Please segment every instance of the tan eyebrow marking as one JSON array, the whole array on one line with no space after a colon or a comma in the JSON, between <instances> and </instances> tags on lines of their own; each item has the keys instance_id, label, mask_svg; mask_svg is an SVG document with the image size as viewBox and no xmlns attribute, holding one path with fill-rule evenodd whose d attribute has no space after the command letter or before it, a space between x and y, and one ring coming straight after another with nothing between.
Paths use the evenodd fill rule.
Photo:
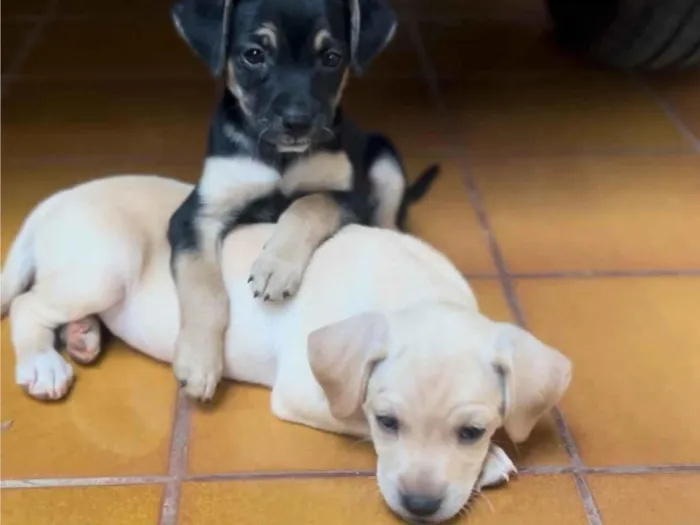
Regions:
<instances>
[{"instance_id":1,"label":"tan eyebrow marking","mask_svg":"<svg viewBox=\"0 0 700 525\"><path fill-rule=\"evenodd\" d=\"M320 29L316 34L314 38L314 51L320 51L325 41L331 39L331 35L329 31L325 29Z\"/></svg>"},{"instance_id":2,"label":"tan eyebrow marking","mask_svg":"<svg viewBox=\"0 0 700 525\"><path fill-rule=\"evenodd\" d=\"M264 22L261 27L253 33L262 37L264 41L264 44L269 45L274 48L277 48L277 29L275 25L271 22Z\"/></svg>"}]
</instances>

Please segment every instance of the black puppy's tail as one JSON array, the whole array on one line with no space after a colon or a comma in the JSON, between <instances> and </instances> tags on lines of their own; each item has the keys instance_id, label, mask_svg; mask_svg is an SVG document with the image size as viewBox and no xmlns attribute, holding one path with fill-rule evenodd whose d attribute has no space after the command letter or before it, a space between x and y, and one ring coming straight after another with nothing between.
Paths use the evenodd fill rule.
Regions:
<instances>
[{"instance_id":1,"label":"black puppy's tail","mask_svg":"<svg viewBox=\"0 0 700 525\"><path fill-rule=\"evenodd\" d=\"M432 164L424 170L414 182L407 187L403 198L407 205L413 204L424 197L440 173L440 164Z\"/></svg>"},{"instance_id":2,"label":"black puppy's tail","mask_svg":"<svg viewBox=\"0 0 700 525\"><path fill-rule=\"evenodd\" d=\"M423 171L414 182L407 186L400 206L397 221L398 226L400 230L406 232L406 223L408 208L424 197L440 173L440 164L432 164Z\"/></svg>"}]
</instances>

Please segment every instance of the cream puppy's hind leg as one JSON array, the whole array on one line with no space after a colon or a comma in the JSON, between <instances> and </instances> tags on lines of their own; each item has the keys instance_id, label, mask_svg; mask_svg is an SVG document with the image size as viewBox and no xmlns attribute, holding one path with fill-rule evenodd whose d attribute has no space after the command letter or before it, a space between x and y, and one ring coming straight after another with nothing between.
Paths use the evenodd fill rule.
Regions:
<instances>
[{"instance_id":1,"label":"cream puppy's hind leg","mask_svg":"<svg viewBox=\"0 0 700 525\"><path fill-rule=\"evenodd\" d=\"M146 251L139 231L128 221L102 207L94 206L86 199L69 200L69 193L65 203L55 208L50 216L36 225L20 259L13 262L26 265L25 273L34 274L32 287L13 298L10 303L11 337L16 357L16 382L32 396L41 399L59 399L66 395L73 381L73 370L55 349L55 331L58 327L105 311L123 299L127 280L138 275L143 265L143 255ZM81 357L89 358L94 351L96 331L85 324L86 331L81 334L87 353ZM77 342L74 337L71 341L71 351L80 358Z\"/></svg>"},{"instance_id":2,"label":"cream puppy's hind leg","mask_svg":"<svg viewBox=\"0 0 700 525\"><path fill-rule=\"evenodd\" d=\"M99 320L96 316L89 316L59 327L59 341L64 345L67 354L75 361L83 365L91 364L96 361L101 352L101 326Z\"/></svg>"},{"instance_id":3,"label":"cream puppy's hind leg","mask_svg":"<svg viewBox=\"0 0 700 525\"><path fill-rule=\"evenodd\" d=\"M17 384L33 397L46 400L59 400L67 394L73 382L74 376L72 368L57 351L54 347L55 337L54 330L62 325L79 319L81 330L73 330L75 335L70 340L69 352L87 361L99 352L99 337L95 346L95 329L90 320L83 326L84 318L97 320L93 317L87 317L93 312L102 311L119 299L117 290L107 290L81 301L68 290L59 296L54 296L51 290L39 286L13 299L10 311L10 318L12 334L12 341L16 357L15 376ZM76 337L81 338L83 345L80 349Z\"/></svg>"},{"instance_id":4,"label":"cream puppy's hind leg","mask_svg":"<svg viewBox=\"0 0 700 525\"><path fill-rule=\"evenodd\" d=\"M73 381L74 376L72 368L59 354L53 346L54 340L53 327L60 324L61 316L41 300L34 292L30 291L15 298L10 307L10 318L12 333L12 342L16 357L15 374L16 383L31 396L39 399L56 400L66 395Z\"/></svg>"}]
</instances>

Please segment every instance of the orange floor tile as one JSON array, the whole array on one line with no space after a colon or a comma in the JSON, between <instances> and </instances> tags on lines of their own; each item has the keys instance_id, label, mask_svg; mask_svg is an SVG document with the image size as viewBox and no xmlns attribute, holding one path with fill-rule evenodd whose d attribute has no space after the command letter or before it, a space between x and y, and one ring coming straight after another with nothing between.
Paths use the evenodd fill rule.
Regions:
<instances>
[{"instance_id":1,"label":"orange floor tile","mask_svg":"<svg viewBox=\"0 0 700 525\"><path fill-rule=\"evenodd\" d=\"M143 486L117 486L70 488L34 488L30 490L16 489L4 489L0 497L2 505L2 524L7 525L54 525L58 523L69 523L73 525L131 525L147 523L155 523L159 515L163 489L153 484Z\"/></svg>"},{"instance_id":2,"label":"orange floor tile","mask_svg":"<svg viewBox=\"0 0 700 525\"><path fill-rule=\"evenodd\" d=\"M495 437L522 470L511 484L480 496L456 523L539 525L692 525L700 521L700 424L696 415L700 388L700 81L698 71L637 77L589 68L551 43L541 0L393 0L402 21L394 42L362 78L351 80L344 99L346 110L361 125L389 133L403 154L411 179L435 161L442 165L442 176L426 198L411 210L410 230L444 252L471 281L484 313L498 320L521 322L574 360L574 380L560 407L537 425L530 440L516 447L500 431ZM376 461L370 443L281 422L271 415L267 390L229 383L222 389L221 402L208 409L189 406L178 393L169 367L141 357L119 342L112 342L97 366L76 368L77 385L67 400L53 404L31 401L14 384L14 359L6 321L2 321L1 360L0 521L5 525L202 525L398 524L382 502L373 474ZM217 85L174 32L166 12L172 0L2 0L2 135L1 250L3 258L26 213L41 199L66 186L110 173L161 173L194 183L198 176Z\"/></svg>"}]
</instances>

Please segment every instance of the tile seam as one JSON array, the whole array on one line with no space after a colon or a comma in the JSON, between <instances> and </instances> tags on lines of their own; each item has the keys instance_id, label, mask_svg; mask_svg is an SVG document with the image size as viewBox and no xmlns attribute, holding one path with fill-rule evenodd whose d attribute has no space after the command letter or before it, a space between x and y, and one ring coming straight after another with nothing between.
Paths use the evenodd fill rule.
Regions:
<instances>
[{"instance_id":1,"label":"tile seam","mask_svg":"<svg viewBox=\"0 0 700 525\"><path fill-rule=\"evenodd\" d=\"M116 476L114 477L88 477L66 478L36 478L4 480L0 481L0 489L19 489L46 488L108 486L131 485L164 484L168 482L170 478L167 476Z\"/></svg>"},{"instance_id":2,"label":"tile seam","mask_svg":"<svg viewBox=\"0 0 700 525\"><path fill-rule=\"evenodd\" d=\"M135 475L125 476L50 478L29 478L0 480L0 489L19 489L104 486L167 484L174 477L165 475ZM317 479L356 478L375 477L375 470L319 470L315 471L299 471L239 472L184 475L180 482L254 481L265 480L294 480ZM680 464L585 466L578 469L582 475L633 475L674 474L700 474L700 463L678 463ZM518 467L519 476L544 476L572 474L575 468L571 465L534 465Z\"/></svg>"},{"instance_id":3,"label":"tile seam","mask_svg":"<svg viewBox=\"0 0 700 525\"><path fill-rule=\"evenodd\" d=\"M511 313L518 324L525 327L525 317L516 295L510 275L494 232L490 225L486 211L475 183L470 175L470 171L466 155L461 155L461 162L464 185L470 202L475 213L487 242L492 259L498 273L500 282ZM554 412L559 437L564 444L569 458L573 465L572 473L581 503L585 513L588 525L602 525L599 511L584 476L580 471L582 463L575 444L560 410L556 408ZM438 78L432 66L421 36L419 28L415 21L411 21L410 31L414 44L418 50L422 68L438 109L445 123L449 125L447 107L441 92ZM448 143L452 145L452 137L448 136ZM454 144L454 148L457 153L459 148Z\"/></svg>"},{"instance_id":4,"label":"tile seam","mask_svg":"<svg viewBox=\"0 0 700 525\"><path fill-rule=\"evenodd\" d=\"M221 481L229 480L232 481L254 481L258 480L321 479L354 478L374 477L376 473L374 470L310 470L308 471L280 471L272 472L257 471L205 474L195 474L187 476L186 481L202 482Z\"/></svg>"},{"instance_id":5,"label":"tile seam","mask_svg":"<svg viewBox=\"0 0 700 525\"><path fill-rule=\"evenodd\" d=\"M190 418L189 401L182 389L178 387L175 404L168 460L168 476L163 492L158 521L158 525L176 525L178 514L181 484L186 475L186 468L189 434Z\"/></svg>"},{"instance_id":6,"label":"tile seam","mask_svg":"<svg viewBox=\"0 0 700 525\"><path fill-rule=\"evenodd\" d=\"M25 36L22 43L15 53L6 72L2 74L2 97L6 97L10 91L10 87L12 86L17 75L23 66L34 47L38 44L45 29L51 21L55 18L58 8L59 0L50 0L47 4L46 9L42 14L38 16L33 26Z\"/></svg>"},{"instance_id":7,"label":"tile seam","mask_svg":"<svg viewBox=\"0 0 700 525\"><path fill-rule=\"evenodd\" d=\"M689 143L693 148L696 153L700 153L700 139L685 123L682 118L678 116L672 104L668 101L655 90L646 79L637 74L630 74L631 82L648 96L663 112L669 121L671 121L677 130Z\"/></svg>"}]
</instances>

